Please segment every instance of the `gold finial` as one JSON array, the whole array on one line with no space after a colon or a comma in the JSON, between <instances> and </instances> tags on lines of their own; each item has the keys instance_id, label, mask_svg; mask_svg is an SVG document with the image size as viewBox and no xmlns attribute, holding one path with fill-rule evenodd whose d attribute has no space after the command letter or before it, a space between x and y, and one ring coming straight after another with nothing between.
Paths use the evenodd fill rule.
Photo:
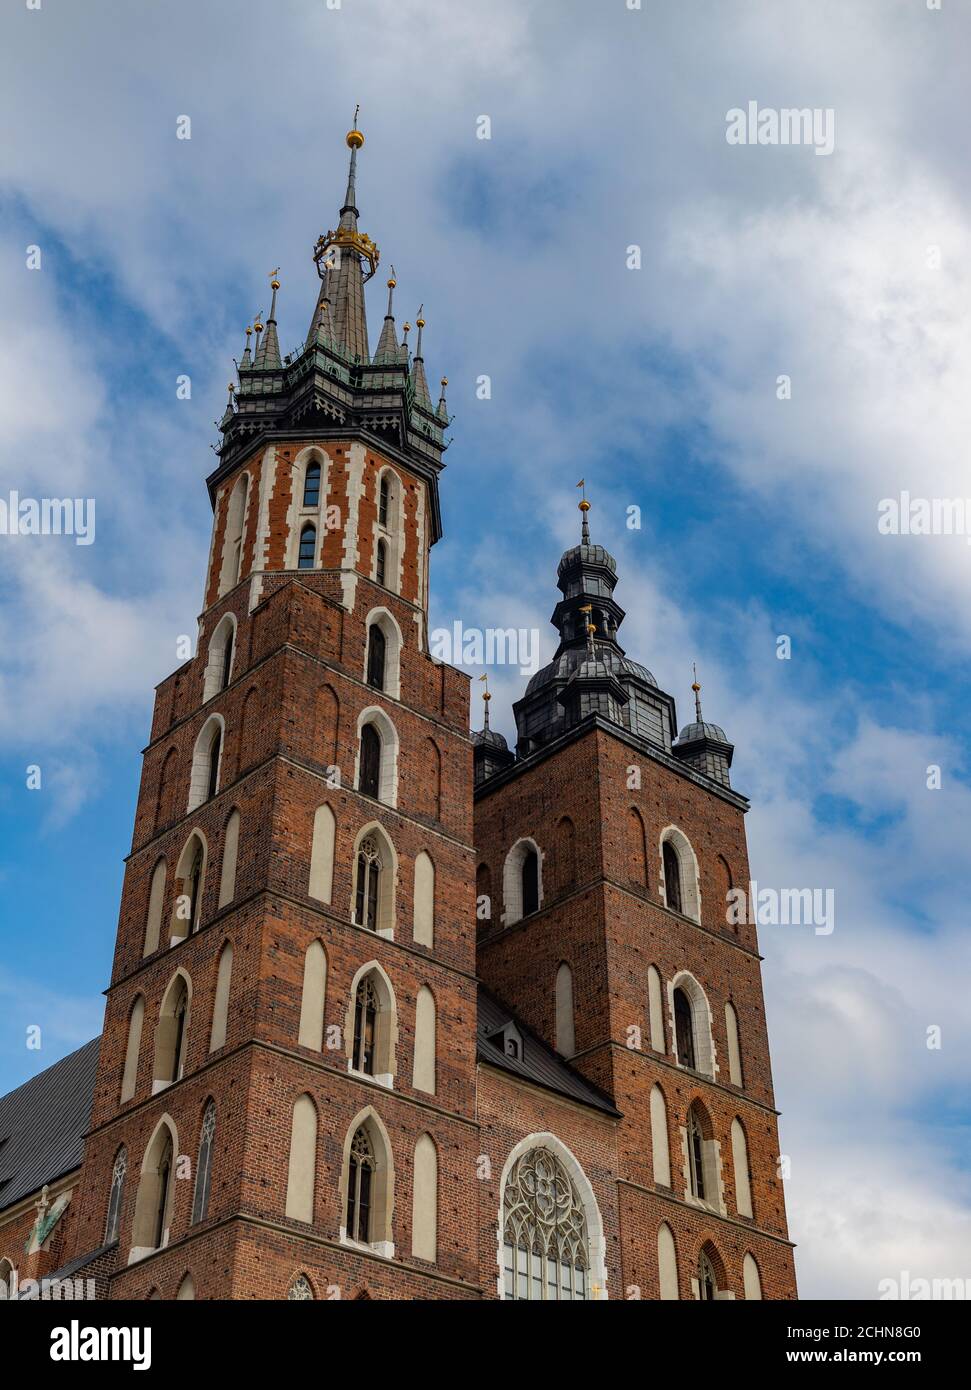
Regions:
<instances>
[{"instance_id":1,"label":"gold finial","mask_svg":"<svg viewBox=\"0 0 971 1390\"><path fill-rule=\"evenodd\" d=\"M448 384L448 380L447 376L443 376L440 381L442 388L446 388Z\"/></svg>"},{"instance_id":2,"label":"gold finial","mask_svg":"<svg viewBox=\"0 0 971 1390\"><path fill-rule=\"evenodd\" d=\"M349 148L354 149L359 149L364 145L365 141L364 135L357 129L357 125L360 106L358 102L355 109L354 122L353 129L346 134L346 143Z\"/></svg>"},{"instance_id":3,"label":"gold finial","mask_svg":"<svg viewBox=\"0 0 971 1390\"><path fill-rule=\"evenodd\" d=\"M392 266L392 272L391 276L387 279L387 287L391 289L395 288L397 283Z\"/></svg>"},{"instance_id":4,"label":"gold finial","mask_svg":"<svg viewBox=\"0 0 971 1390\"><path fill-rule=\"evenodd\" d=\"M702 717L700 697L701 686L697 678L697 672L696 663L693 663L693 680L692 689L694 693L696 710L696 722L702 723Z\"/></svg>"},{"instance_id":5,"label":"gold finial","mask_svg":"<svg viewBox=\"0 0 971 1390\"><path fill-rule=\"evenodd\" d=\"M269 277L272 289L279 289L280 285L278 278L280 268L279 266L269 273Z\"/></svg>"},{"instance_id":6,"label":"gold finial","mask_svg":"<svg viewBox=\"0 0 971 1390\"><path fill-rule=\"evenodd\" d=\"M231 398L235 391L235 385L231 381L228 385L228 391Z\"/></svg>"},{"instance_id":7,"label":"gold finial","mask_svg":"<svg viewBox=\"0 0 971 1390\"><path fill-rule=\"evenodd\" d=\"M423 317L423 303L419 308L418 314L416 318L416 326L422 329L425 325L425 320Z\"/></svg>"},{"instance_id":8,"label":"gold finial","mask_svg":"<svg viewBox=\"0 0 971 1390\"><path fill-rule=\"evenodd\" d=\"M405 335L411 330L411 324L406 321L403 326L403 331Z\"/></svg>"},{"instance_id":9,"label":"gold finial","mask_svg":"<svg viewBox=\"0 0 971 1390\"><path fill-rule=\"evenodd\" d=\"M248 339L251 335L253 331L252 326L247 326L245 331Z\"/></svg>"},{"instance_id":10,"label":"gold finial","mask_svg":"<svg viewBox=\"0 0 971 1390\"><path fill-rule=\"evenodd\" d=\"M576 487L582 489L582 497L578 507L584 514L590 510L591 505L587 500L585 496L585 480L581 479L577 484Z\"/></svg>"},{"instance_id":11,"label":"gold finial","mask_svg":"<svg viewBox=\"0 0 971 1390\"><path fill-rule=\"evenodd\" d=\"M478 678L480 682L485 682L486 688L482 695L483 701L488 701L492 698L488 688L488 673L484 673Z\"/></svg>"}]
</instances>

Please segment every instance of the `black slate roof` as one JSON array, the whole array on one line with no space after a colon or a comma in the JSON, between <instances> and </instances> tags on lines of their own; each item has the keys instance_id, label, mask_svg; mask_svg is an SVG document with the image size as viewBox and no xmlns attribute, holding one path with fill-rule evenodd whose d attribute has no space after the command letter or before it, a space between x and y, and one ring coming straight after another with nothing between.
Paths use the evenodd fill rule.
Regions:
<instances>
[{"instance_id":1,"label":"black slate roof","mask_svg":"<svg viewBox=\"0 0 971 1390\"><path fill-rule=\"evenodd\" d=\"M84 1136L90 1119L101 1038L95 1038L0 1099L0 1211L80 1166Z\"/></svg>"},{"instance_id":2,"label":"black slate roof","mask_svg":"<svg viewBox=\"0 0 971 1390\"><path fill-rule=\"evenodd\" d=\"M521 1078L615 1117L620 1115L608 1096L588 1081L534 1033L480 983L478 990L477 1055L479 1061L501 1068ZM518 1060L503 1053L500 1039L493 1043L491 1036L504 1028L509 1023L513 1023L523 1039L523 1054Z\"/></svg>"}]
</instances>

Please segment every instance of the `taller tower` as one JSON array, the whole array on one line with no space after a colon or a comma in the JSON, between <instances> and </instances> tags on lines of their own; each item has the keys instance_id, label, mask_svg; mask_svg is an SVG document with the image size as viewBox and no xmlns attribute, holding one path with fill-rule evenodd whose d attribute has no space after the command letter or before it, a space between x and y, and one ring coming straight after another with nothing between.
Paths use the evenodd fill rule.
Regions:
<instances>
[{"instance_id":1,"label":"taller tower","mask_svg":"<svg viewBox=\"0 0 971 1390\"><path fill-rule=\"evenodd\" d=\"M429 550L441 533L438 490L448 420L444 396L432 403L425 374L420 315L414 354L397 336L390 276L387 309L375 352L370 355L363 288L378 267L379 248L358 226L356 162L365 137L355 128L347 136L351 164L339 221L313 249L321 285L303 347L281 355L275 275L270 313L244 351L223 420L218 466L207 481L215 518L195 655L158 687L126 872L80 1201L77 1253L93 1252L105 1296L114 1298L463 1297L477 1293L477 1233L461 1202L438 1203L437 1191L468 1189L465 1156L476 1149L474 871L467 678L430 658L426 642Z\"/></svg>"}]
</instances>

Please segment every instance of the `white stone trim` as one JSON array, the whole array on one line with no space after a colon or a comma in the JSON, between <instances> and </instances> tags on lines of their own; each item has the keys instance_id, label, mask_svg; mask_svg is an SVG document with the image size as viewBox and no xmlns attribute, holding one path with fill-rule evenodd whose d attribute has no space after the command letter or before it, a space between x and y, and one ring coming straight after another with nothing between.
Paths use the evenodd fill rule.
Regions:
<instances>
[{"instance_id":1,"label":"white stone trim","mask_svg":"<svg viewBox=\"0 0 971 1390\"><path fill-rule=\"evenodd\" d=\"M661 831L658 844L659 871L660 875L659 890L663 901L667 906L667 893L664 878L663 847L666 842L670 842L678 857L681 873L682 903L682 915L696 922L701 923L701 900L700 877L697 859L690 841L684 832L676 825L670 824Z\"/></svg>"},{"instance_id":2,"label":"white stone trim","mask_svg":"<svg viewBox=\"0 0 971 1390\"><path fill-rule=\"evenodd\" d=\"M532 837L526 836L517 840L506 855L502 870L503 907L501 922L503 926L511 926L523 918L522 865L529 849L535 850L537 857L537 912L543 907L543 852Z\"/></svg>"}]
</instances>

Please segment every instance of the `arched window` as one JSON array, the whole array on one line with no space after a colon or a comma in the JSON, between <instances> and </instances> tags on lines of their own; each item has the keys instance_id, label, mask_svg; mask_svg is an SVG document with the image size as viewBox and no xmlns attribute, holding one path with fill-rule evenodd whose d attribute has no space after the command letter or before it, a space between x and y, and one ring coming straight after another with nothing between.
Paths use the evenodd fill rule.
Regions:
<instances>
[{"instance_id":1,"label":"arched window","mask_svg":"<svg viewBox=\"0 0 971 1390\"><path fill-rule=\"evenodd\" d=\"M209 1049L211 1053L223 1047L226 1041L233 962L233 949L231 943L227 941L221 950L217 969L217 975Z\"/></svg>"},{"instance_id":2,"label":"arched window","mask_svg":"<svg viewBox=\"0 0 971 1390\"><path fill-rule=\"evenodd\" d=\"M648 997L650 1044L652 1049L663 1054L666 1050L661 979L659 972L652 964L648 969Z\"/></svg>"},{"instance_id":3,"label":"arched window","mask_svg":"<svg viewBox=\"0 0 971 1390\"><path fill-rule=\"evenodd\" d=\"M225 689L229 684L231 679L234 645L235 629L233 625L229 625L222 648L221 675L221 689Z\"/></svg>"},{"instance_id":4,"label":"arched window","mask_svg":"<svg viewBox=\"0 0 971 1390\"><path fill-rule=\"evenodd\" d=\"M186 976L179 971L173 978L163 997L155 1035L155 1052L153 1074L153 1094L180 1079L184 1068L190 1001L189 987Z\"/></svg>"},{"instance_id":5,"label":"arched window","mask_svg":"<svg viewBox=\"0 0 971 1390\"><path fill-rule=\"evenodd\" d=\"M565 962L560 964L556 974L554 992L555 1018L555 1047L557 1052L566 1057L572 1057L576 1051L575 1038L575 1016L573 990L573 976L569 965Z\"/></svg>"},{"instance_id":6,"label":"arched window","mask_svg":"<svg viewBox=\"0 0 971 1390\"><path fill-rule=\"evenodd\" d=\"M143 955L147 956L154 953L159 946L167 870L166 860L162 858L155 865L151 879Z\"/></svg>"},{"instance_id":7,"label":"arched window","mask_svg":"<svg viewBox=\"0 0 971 1390\"><path fill-rule=\"evenodd\" d=\"M384 690L385 677L386 639L381 627L373 623L368 630L367 667L367 684L378 690Z\"/></svg>"},{"instance_id":8,"label":"arched window","mask_svg":"<svg viewBox=\"0 0 971 1390\"><path fill-rule=\"evenodd\" d=\"M239 478L235 484L228 500L222 562L220 572L219 594L221 596L237 583L241 576L243 534L248 495L249 475L244 473Z\"/></svg>"},{"instance_id":9,"label":"arched window","mask_svg":"<svg viewBox=\"0 0 971 1390\"><path fill-rule=\"evenodd\" d=\"M285 1214L289 1218L306 1222L313 1222L314 1207L318 1116L316 1108L310 1096L305 1093L296 1100L292 1113L291 1136Z\"/></svg>"},{"instance_id":10,"label":"arched window","mask_svg":"<svg viewBox=\"0 0 971 1390\"><path fill-rule=\"evenodd\" d=\"M288 1288L287 1299L293 1301L299 1301L314 1300L314 1295L312 1286L306 1275L301 1274L294 1277Z\"/></svg>"},{"instance_id":11,"label":"arched window","mask_svg":"<svg viewBox=\"0 0 971 1390\"><path fill-rule=\"evenodd\" d=\"M160 1121L148 1146L142 1165L136 1197L132 1231L132 1247L129 1263L141 1258L168 1243L174 1193L174 1159L178 1149L176 1133L167 1115Z\"/></svg>"},{"instance_id":12,"label":"arched window","mask_svg":"<svg viewBox=\"0 0 971 1390\"><path fill-rule=\"evenodd\" d=\"M135 1093L143 1023L145 1000L140 993L135 1000L130 1013L128 1035L119 1102L123 1103L131 1098Z\"/></svg>"},{"instance_id":13,"label":"arched window","mask_svg":"<svg viewBox=\"0 0 971 1390\"><path fill-rule=\"evenodd\" d=\"M354 1017L354 1033L352 1057L353 1069L366 1075L375 1075L375 1037L378 1009L378 997L374 983L370 976L365 976L360 982L356 991Z\"/></svg>"},{"instance_id":14,"label":"arched window","mask_svg":"<svg viewBox=\"0 0 971 1390\"><path fill-rule=\"evenodd\" d=\"M223 722L220 715L212 715L203 726L194 745L187 810L190 812L214 796L218 790L222 741Z\"/></svg>"},{"instance_id":15,"label":"arched window","mask_svg":"<svg viewBox=\"0 0 971 1390\"><path fill-rule=\"evenodd\" d=\"M381 479L379 491L379 524L383 527L387 529L389 522L390 480L386 473Z\"/></svg>"},{"instance_id":16,"label":"arched window","mask_svg":"<svg viewBox=\"0 0 971 1390\"><path fill-rule=\"evenodd\" d=\"M345 1020L345 1035L349 1070L372 1077L383 1085L391 1087L394 1079L397 1032L397 1007L390 981L378 964L374 962L360 969L352 984L351 996Z\"/></svg>"},{"instance_id":17,"label":"arched window","mask_svg":"<svg viewBox=\"0 0 971 1390\"><path fill-rule=\"evenodd\" d=\"M196 842L189 871L187 888L189 929L190 933L198 929L201 902L203 863L203 851L201 843Z\"/></svg>"},{"instance_id":18,"label":"arched window","mask_svg":"<svg viewBox=\"0 0 971 1390\"><path fill-rule=\"evenodd\" d=\"M377 541L376 553L375 578L377 583L382 586L386 586L387 564L387 546L385 541L382 539Z\"/></svg>"},{"instance_id":19,"label":"arched window","mask_svg":"<svg viewBox=\"0 0 971 1390\"><path fill-rule=\"evenodd\" d=\"M323 1044L324 1012L326 989L326 978L327 962L324 947L318 939L309 944L305 954L298 1038L298 1045L321 1051Z\"/></svg>"},{"instance_id":20,"label":"arched window","mask_svg":"<svg viewBox=\"0 0 971 1390\"><path fill-rule=\"evenodd\" d=\"M524 856L521 870L523 915L527 916L538 910L539 902L539 871L538 856L534 848L529 848Z\"/></svg>"},{"instance_id":21,"label":"arched window","mask_svg":"<svg viewBox=\"0 0 971 1390\"><path fill-rule=\"evenodd\" d=\"M437 1233L438 1169L437 1151L431 1136L426 1133L419 1138L415 1148L413 1170L412 1236L412 1256L434 1263L437 1259Z\"/></svg>"},{"instance_id":22,"label":"arched window","mask_svg":"<svg viewBox=\"0 0 971 1390\"><path fill-rule=\"evenodd\" d=\"M388 1258L393 1258L392 1216L394 1201L394 1178L392 1154L385 1129L372 1108L368 1107L352 1122L345 1139L340 1192L342 1207L341 1239L370 1246Z\"/></svg>"},{"instance_id":23,"label":"arched window","mask_svg":"<svg viewBox=\"0 0 971 1390\"><path fill-rule=\"evenodd\" d=\"M678 854L670 840L666 840L662 847L662 852L666 905L675 912L682 913L682 896L681 869Z\"/></svg>"},{"instance_id":24,"label":"arched window","mask_svg":"<svg viewBox=\"0 0 971 1390\"><path fill-rule=\"evenodd\" d=\"M205 1108L200 1134L192 1215L192 1225L206 1220L211 1186L213 1145L216 1125L216 1103L210 1098Z\"/></svg>"},{"instance_id":25,"label":"arched window","mask_svg":"<svg viewBox=\"0 0 971 1390\"><path fill-rule=\"evenodd\" d=\"M374 724L369 723L364 725L361 731L360 748L360 760L358 789L362 794L377 799L379 794L381 775L381 739Z\"/></svg>"},{"instance_id":26,"label":"arched window","mask_svg":"<svg viewBox=\"0 0 971 1390\"><path fill-rule=\"evenodd\" d=\"M673 994L676 1037L677 1057L680 1064L692 1070L696 1070L692 1009L690 1001L682 988L676 988Z\"/></svg>"},{"instance_id":27,"label":"arched window","mask_svg":"<svg viewBox=\"0 0 971 1390\"><path fill-rule=\"evenodd\" d=\"M127 1150L123 1145L118 1151L114 1161L105 1228L104 1244L109 1245L115 1242L119 1236L124 1187L127 1170Z\"/></svg>"},{"instance_id":28,"label":"arched window","mask_svg":"<svg viewBox=\"0 0 971 1390\"><path fill-rule=\"evenodd\" d=\"M436 1089L436 1009L433 995L426 986L422 986L417 994L412 1085L415 1089L434 1096Z\"/></svg>"},{"instance_id":29,"label":"arched window","mask_svg":"<svg viewBox=\"0 0 971 1390\"><path fill-rule=\"evenodd\" d=\"M668 908L697 922L701 921L701 904L697 860L688 837L676 826L670 825L662 832L660 842L664 900Z\"/></svg>"},{"instance_id":30,"label":"arched window","mask_svg":"<svg viewBox=\"0 0 971 1390\"><path fill-rule=\"evenodd\" d=\"M377 931L378 921L379 889L382 866L376 841L369 836L362 840L358 851L355 902L355 924Z\"/></svg>"},{"instance_id":31,"label":"arched window","mask_svg":"<svg viewBox=\"0 0 971 1390\"><path fill-rule=\"evenodd\" d=\"M10 1259L4 1258L0 1260L0 1301L14 1298L14 1267Z\"/></svg>"},{"instance_id":32,"label":"arched window","mask_svg":"<svg viewBox=\"0 0 971 1390\"><path fill-rule=\"evenodd\" d=\"M321 471L320 463L313 461L307 465L304 482L303 507L319 507L320 495Z\"/></svg>"},{"instance_id":33,"label":"arched window","mask_svg":"<svg viewBox=\"0 0 971 1390\"><path fill-rule=\"evenodd\" d=\"M544 1146L531 1147L516 1160L506 1180L503 1193L504 1298L511 1300L585 1300L590 1295L589 1282L590 1257L586 1216L577 1188L556 1153Z\"/></svg>"},{"instance_id":34,"label":"arched window","mask_svg":"<svg viewBox=\"0 0 971 1390\"><path fill-rule=\"evenodd\" d=\"M762 1299L762 1292L760 1275L758 1265L751 1253L747 1252L743 1261L743 1278L744 1296L746 1301L757 1301Z\"/></svg>"},{"instance_id":35,"label":"arched window","mask_svg":"<svg viewBox=\"0 0 971 1390\"><path fill-rule=\"evenodd\" d=\"M703 1249L700 1254L698 1275L699 1297L700 1301L714 1301L717 1293L717 1282L714 1269L707 1252Z\"/></svg>"},{"instance_id":36,"label":"arched window","mask_svg":"<svg viewBox=\"0 0 971 1390\"><path fill-rule=\"evenodd\" d=\"M694 1106L689 1109L687 1131L689 1170L689 1182L691 1194L700 1201L706 1201L706 1178L704 1157L705 1153L704 1145L705 1141L699 1117Z\"/></svg>"},{"instance_id":37,"label":"arched window","mask_svg":"<svg viewBox=\"0 0 971 1390\"><path fill-rule=\"evenodd\" d=\"M316 528L312 523L305 524L300 533L298 557L298 569L311 569L315 567L316 557L316 541L317 533Z\"/></svg>"},{"instance_id":38,"label":"arched window","mask_svg":"<svg viewBox=\"0 0 971 1390\"><path fill-rule=\"evenodd\" d=\"M376 1164L373 1149L366 1129L362 1126L356 1132L351 1144L348 1181L346 1216L346 1232L349 1239L365 1243L371 1243L371 1192Z\"/></svg>"},{"instance_id":39,"label":"arched window","mask_svg":"<svg viewBox=\"0 0 971 1390\"><path fill-rule=\"evenodd\" d=\"M351 920L357 925L372 930L389 939L393 938L395 921L395 892L397 873L397 861L393 846L382 828L376 822L363 827L358 837L353 854L354 876L351 903Z\"/></svg>"},{"instance_id":40,"label":"arched window","mask_svg":"<svg viewBox=\"0 0 971 1390\"><path fill-rule=\"evenodd\" d=\"M176 869L175 880L176 895L173 909L170 935L172 944L193 933L201 925L206 861L206 848L200 832L194 830L184 847Z\"/></svg>"},{"instance_id":41,"label":"arched window","mask_svg":"<svg viewBox=\"0 0 971 1390\"><path fill-rule=\"evenodd\" d=\"M194 1282L191 1274L187 1273L184 1277L179 1286L176 1296L176 1301L195 1300L195 1295Z\"/></svg>"}]
</instances>

